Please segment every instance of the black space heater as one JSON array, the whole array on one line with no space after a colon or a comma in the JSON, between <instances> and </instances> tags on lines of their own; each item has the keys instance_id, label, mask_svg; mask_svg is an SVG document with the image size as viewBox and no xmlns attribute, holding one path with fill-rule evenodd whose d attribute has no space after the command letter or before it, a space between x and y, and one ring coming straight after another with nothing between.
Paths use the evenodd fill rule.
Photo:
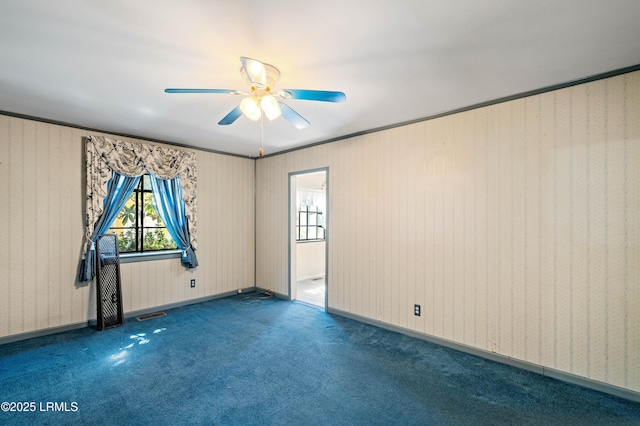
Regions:
<instances>
[{"instance_id":1,"label":"black space heater","mask_svg":"<svg viewBox=\"0 0 640 426\"><path fill-rule=\"evenodd\" d=\"M98 237L96 245L96 280L97 286L96 290L97 300L97 329L102 330L122 325L124 321L121 292L120 265L119 253L117 241L117 236L112 234L103 234Z\"/></svg>"}]
</instances>

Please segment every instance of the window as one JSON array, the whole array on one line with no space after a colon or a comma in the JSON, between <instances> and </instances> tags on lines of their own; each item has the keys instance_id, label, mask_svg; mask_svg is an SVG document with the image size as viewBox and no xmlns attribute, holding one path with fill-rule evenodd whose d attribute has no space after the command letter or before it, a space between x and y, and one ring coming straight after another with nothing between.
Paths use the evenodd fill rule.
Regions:
<instances>
[{"instance_id":1,"label":"window","mask_svg":"<svg viewBox=\"0 0 640 426\"><path fill-rule=\"evenodd\" d=\"M324 220L323 213L316 206L315 210L311 210L307 204L303 203L297 215L296 230L296 241L303 241L325 239Z\"/></svg>"},{"instance_id":2,"label":"window","mask_svg":"<svg viewBox=\"0 0 640 426\"><path fill-rule=\"evenodd\" d=\"M172 250L178 248L170 235L156 209L154 202L149 175L143 175L138 185L110 228L108 233L117 235L120 253L138 253L165 250Z\"/></svg>"}]
</instances>

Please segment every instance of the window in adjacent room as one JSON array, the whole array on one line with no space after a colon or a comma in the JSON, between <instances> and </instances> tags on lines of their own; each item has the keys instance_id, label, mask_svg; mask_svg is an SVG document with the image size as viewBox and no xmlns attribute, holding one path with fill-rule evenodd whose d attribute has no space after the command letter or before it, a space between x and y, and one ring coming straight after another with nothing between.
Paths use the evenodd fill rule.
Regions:
<instances>
[{"instance_id":1,"label":"window in adjacent room","mask_svg":"<svg viewBox=\"0 0 640 426\"><path fill-rule=\"evenodd\" d=\"M155 207L149 175L143 175L138 185L110 228L108 233L117 235L120 253L137 253L167 250L175 250L177 246L165 226Z\"/></svg>"},{"instance_id":2,"label":"window in adjacent room","mask_svg":"<svg viewBox=\"0 0 640 426\"><path fill-rule=\"evenodd\" d=\"M324 230L324 221L323 212L316 208L305 205L304 204L301 209L296 213L298 214L296 226L297 236L296 241L317 240L325 239Z\"/></svg>"},{"instance_id":3,"label":"window in adjacent room","mask_svg":"<svg viewBox=\"0 0 640 426\"><path fill-rule=\"evenodd\" d=\"M324 190L326 183L323 181L316 183L310 177L308 185L315 187L311 188L301 188L297 189L296 198L297 202L296 223L296 240L300 241L325 240L325 219L324 212L326 208L326 194ZM314 173L309 175L322 175Z\"/></svg>"}]
</instances>

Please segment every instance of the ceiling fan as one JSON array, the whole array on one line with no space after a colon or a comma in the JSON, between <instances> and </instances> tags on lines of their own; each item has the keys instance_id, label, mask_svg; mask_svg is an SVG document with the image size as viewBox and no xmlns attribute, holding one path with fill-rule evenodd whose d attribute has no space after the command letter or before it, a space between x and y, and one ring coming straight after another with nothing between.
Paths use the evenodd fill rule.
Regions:
<instances>
[{"instance_id":1,"label":"ceiling fan","mask_svg":"<svg viewBox=\"0 0 640 426\"><path fill-rule=\"evenodd\" d=\"M281 115L299 129L307 128L311 124L304 118L281 100L294 99L340 103L346 101L344 92L292 89L283 89L276 92L273 88L280 78L280 72L275 66L261 62L257 60L241 56L240 60L242 64L240 71L242 77L250 87L250 93L237 90L217 89L209 89L169 88L165 89L165 93L217 93L239 95L245 96L237 107L219 121L218 125L228 125L233 123L243 114L250 119L256 121L266 116L270 121Z\"/></svg>"}]
</instances>

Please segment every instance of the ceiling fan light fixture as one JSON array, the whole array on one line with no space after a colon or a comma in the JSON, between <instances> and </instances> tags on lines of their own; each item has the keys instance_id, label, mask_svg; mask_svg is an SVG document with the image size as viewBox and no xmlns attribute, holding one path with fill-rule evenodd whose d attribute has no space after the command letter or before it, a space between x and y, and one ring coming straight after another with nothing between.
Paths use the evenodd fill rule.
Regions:
<instances>
[{"instance_id":1,"label":"ceiling fan light fixture","mask_svg":"<svg viewBox=\"0 0 640 426\"><path fill-rule=\"evenodd\" d=\"M261 98L260 105L266 116L270 121L280 116L281 114L280 106L274 96L270 95L266 95Z\"/></svg>"},{"instance_id":2,"label":"ceiling fan light fixture","mask_svg":"<svg viewBox=\"0 0 640 426\"><path fill-rule=\"evenodd\" d=\"M247 97L242 100L240 104L240 108L245 115L251 120L256 121L260 119L261 115L261 110L258 97Z\"/></svg>"}]
</instances>

